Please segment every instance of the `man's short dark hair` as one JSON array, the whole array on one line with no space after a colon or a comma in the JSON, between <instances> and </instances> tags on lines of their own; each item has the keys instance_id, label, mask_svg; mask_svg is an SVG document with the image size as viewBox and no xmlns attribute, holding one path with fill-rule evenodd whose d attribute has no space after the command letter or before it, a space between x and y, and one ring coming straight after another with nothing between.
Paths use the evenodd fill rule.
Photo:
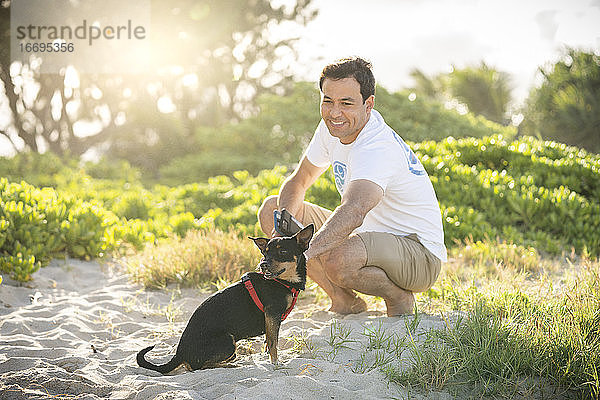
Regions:
<instances>
[{"instance_id":1,"label":"man's short dark hair","mask_svg":"<svg viewBox=\"0 0 600 400\"><path fill-rule=\"evenodd\" d=\"M375 94L375 79L372 70L372 64L368 61L359 57L352 57L348 58L344 58L326 66L323 70L320 79L319 86L322 91L323 83L326 78L336 80L352 77L356 79L360 86L360 90L362 97L364 103L370 96Z\"/></svg>"}]
</instances>

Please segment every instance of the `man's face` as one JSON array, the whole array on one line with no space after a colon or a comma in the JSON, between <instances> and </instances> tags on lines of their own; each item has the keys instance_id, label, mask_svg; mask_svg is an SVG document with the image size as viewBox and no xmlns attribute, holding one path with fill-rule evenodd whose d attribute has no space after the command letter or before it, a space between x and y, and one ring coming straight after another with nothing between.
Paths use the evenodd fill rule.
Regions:
<instances>
[{"instance_id":1,"label":"man's face","mask_svg":"<svg viewBox=\"0 0 600 400\"><path fill-rule=\"evenodd\" d=\"M331 135L340 139L340 143L349 144L355 140L362 129L367 123L374 104L374 96L370 96L364 103L360 92L360 85L354 77L350 77L337 80L326 78L323 82L322 88L321 115Z\"/></svg>"}]
</instances>

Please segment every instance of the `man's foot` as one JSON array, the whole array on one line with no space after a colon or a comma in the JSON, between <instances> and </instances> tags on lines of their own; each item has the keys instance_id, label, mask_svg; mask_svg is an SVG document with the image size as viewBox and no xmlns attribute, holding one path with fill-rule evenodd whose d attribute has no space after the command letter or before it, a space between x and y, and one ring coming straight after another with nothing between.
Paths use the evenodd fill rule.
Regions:
<instances>
[{"instance_id":1,"label":"man's foot","mask_svg":"<svg viewBox=\"0 0 600 400\"><path fill-rule=\"evenodd\" d=\"M413 292L404 291L403 295L393 299L384 299L386 304L387 310L387 315L390 317L395 316L406 315L410 315L414 313L414 306L415 302Z\"/></svg>"},{"instance_id":2,"label":"man's foot","mask_svg":"<svg viewBox=\"0 0 600 400\"><path fill-rule=\"evenodd\" d=\"M359 297L355 296L351 298L347 299L344 301L332 301L332 305L328 311L346 315L349 314L357 314L362 312L367 311L368 307L365 301Z\"/></svg>"}]
</instances>

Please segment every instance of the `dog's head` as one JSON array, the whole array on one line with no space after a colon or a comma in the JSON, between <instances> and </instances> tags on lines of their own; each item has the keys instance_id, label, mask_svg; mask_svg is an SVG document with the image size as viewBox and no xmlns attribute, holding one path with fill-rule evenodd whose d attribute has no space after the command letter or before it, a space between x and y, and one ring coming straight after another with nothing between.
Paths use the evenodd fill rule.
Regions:
<instances>
[{"instance_id":1,"label":"dog's head","mask_svg":"<svg viewBox=\"0 0 600 400\"><path fill-rule=\"evenodd\" d=\"M301 283L305 281L306 277L306 272L304 252L308 249L309 243L314 233L314 225L310 224L291 237L276 237L271 239L263 238L251 238L263 254L263 258L258 267L267 279L272 279L277 278L296 283Z\"/></svg>"}]
</instances>

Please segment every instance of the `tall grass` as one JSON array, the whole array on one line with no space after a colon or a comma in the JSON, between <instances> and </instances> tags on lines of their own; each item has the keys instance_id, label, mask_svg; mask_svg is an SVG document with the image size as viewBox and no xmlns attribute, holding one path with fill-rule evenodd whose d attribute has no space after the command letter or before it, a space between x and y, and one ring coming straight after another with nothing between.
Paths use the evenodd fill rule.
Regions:
<instances>
[{"instance_id":1,"label":"tall grass","mask_svg":"<svg viewBox=\"0 0 600 400\"><path fill-rule=\"evenodd\" d=\"M125 265L132 280L152 289L163 288L170 284L178 284L184 286L202 287L212 283L217 284L221 281L229 282L238 279L245 272L254 270L260 259L260 253L251 240L247 239L241 239L235 231L225 232L217 230L207 231L189 231L184 238L174 237L163 241L156 245L149 245L142 251L126 259Z\"/></svg>"},{"instance_id":2,"label":"tall grass","mask_svg":"<svg viewBox=\"0 0 600 400\"><path fill-rule=\"evenodd\" d=\"M452 255L456 257L435 286L421 297L421 304L439 312L458 310L464 315L454 324L448 324L447 330L431 332L425 346L414 350L412 367L408 370L392 373L389 378L404 385L417 385L423 388L435 388L434 382L442 382L445 387L475 388L477 396L524 397L532 393L553 398L598 398L600 391L600 380L598 374L600 363L600 262L581 258L575 264L568 258L563 261L544 259L529 249L505 244L480 243L476 246L470 243L454 250Z\"/></svg>"}]
</instances>

